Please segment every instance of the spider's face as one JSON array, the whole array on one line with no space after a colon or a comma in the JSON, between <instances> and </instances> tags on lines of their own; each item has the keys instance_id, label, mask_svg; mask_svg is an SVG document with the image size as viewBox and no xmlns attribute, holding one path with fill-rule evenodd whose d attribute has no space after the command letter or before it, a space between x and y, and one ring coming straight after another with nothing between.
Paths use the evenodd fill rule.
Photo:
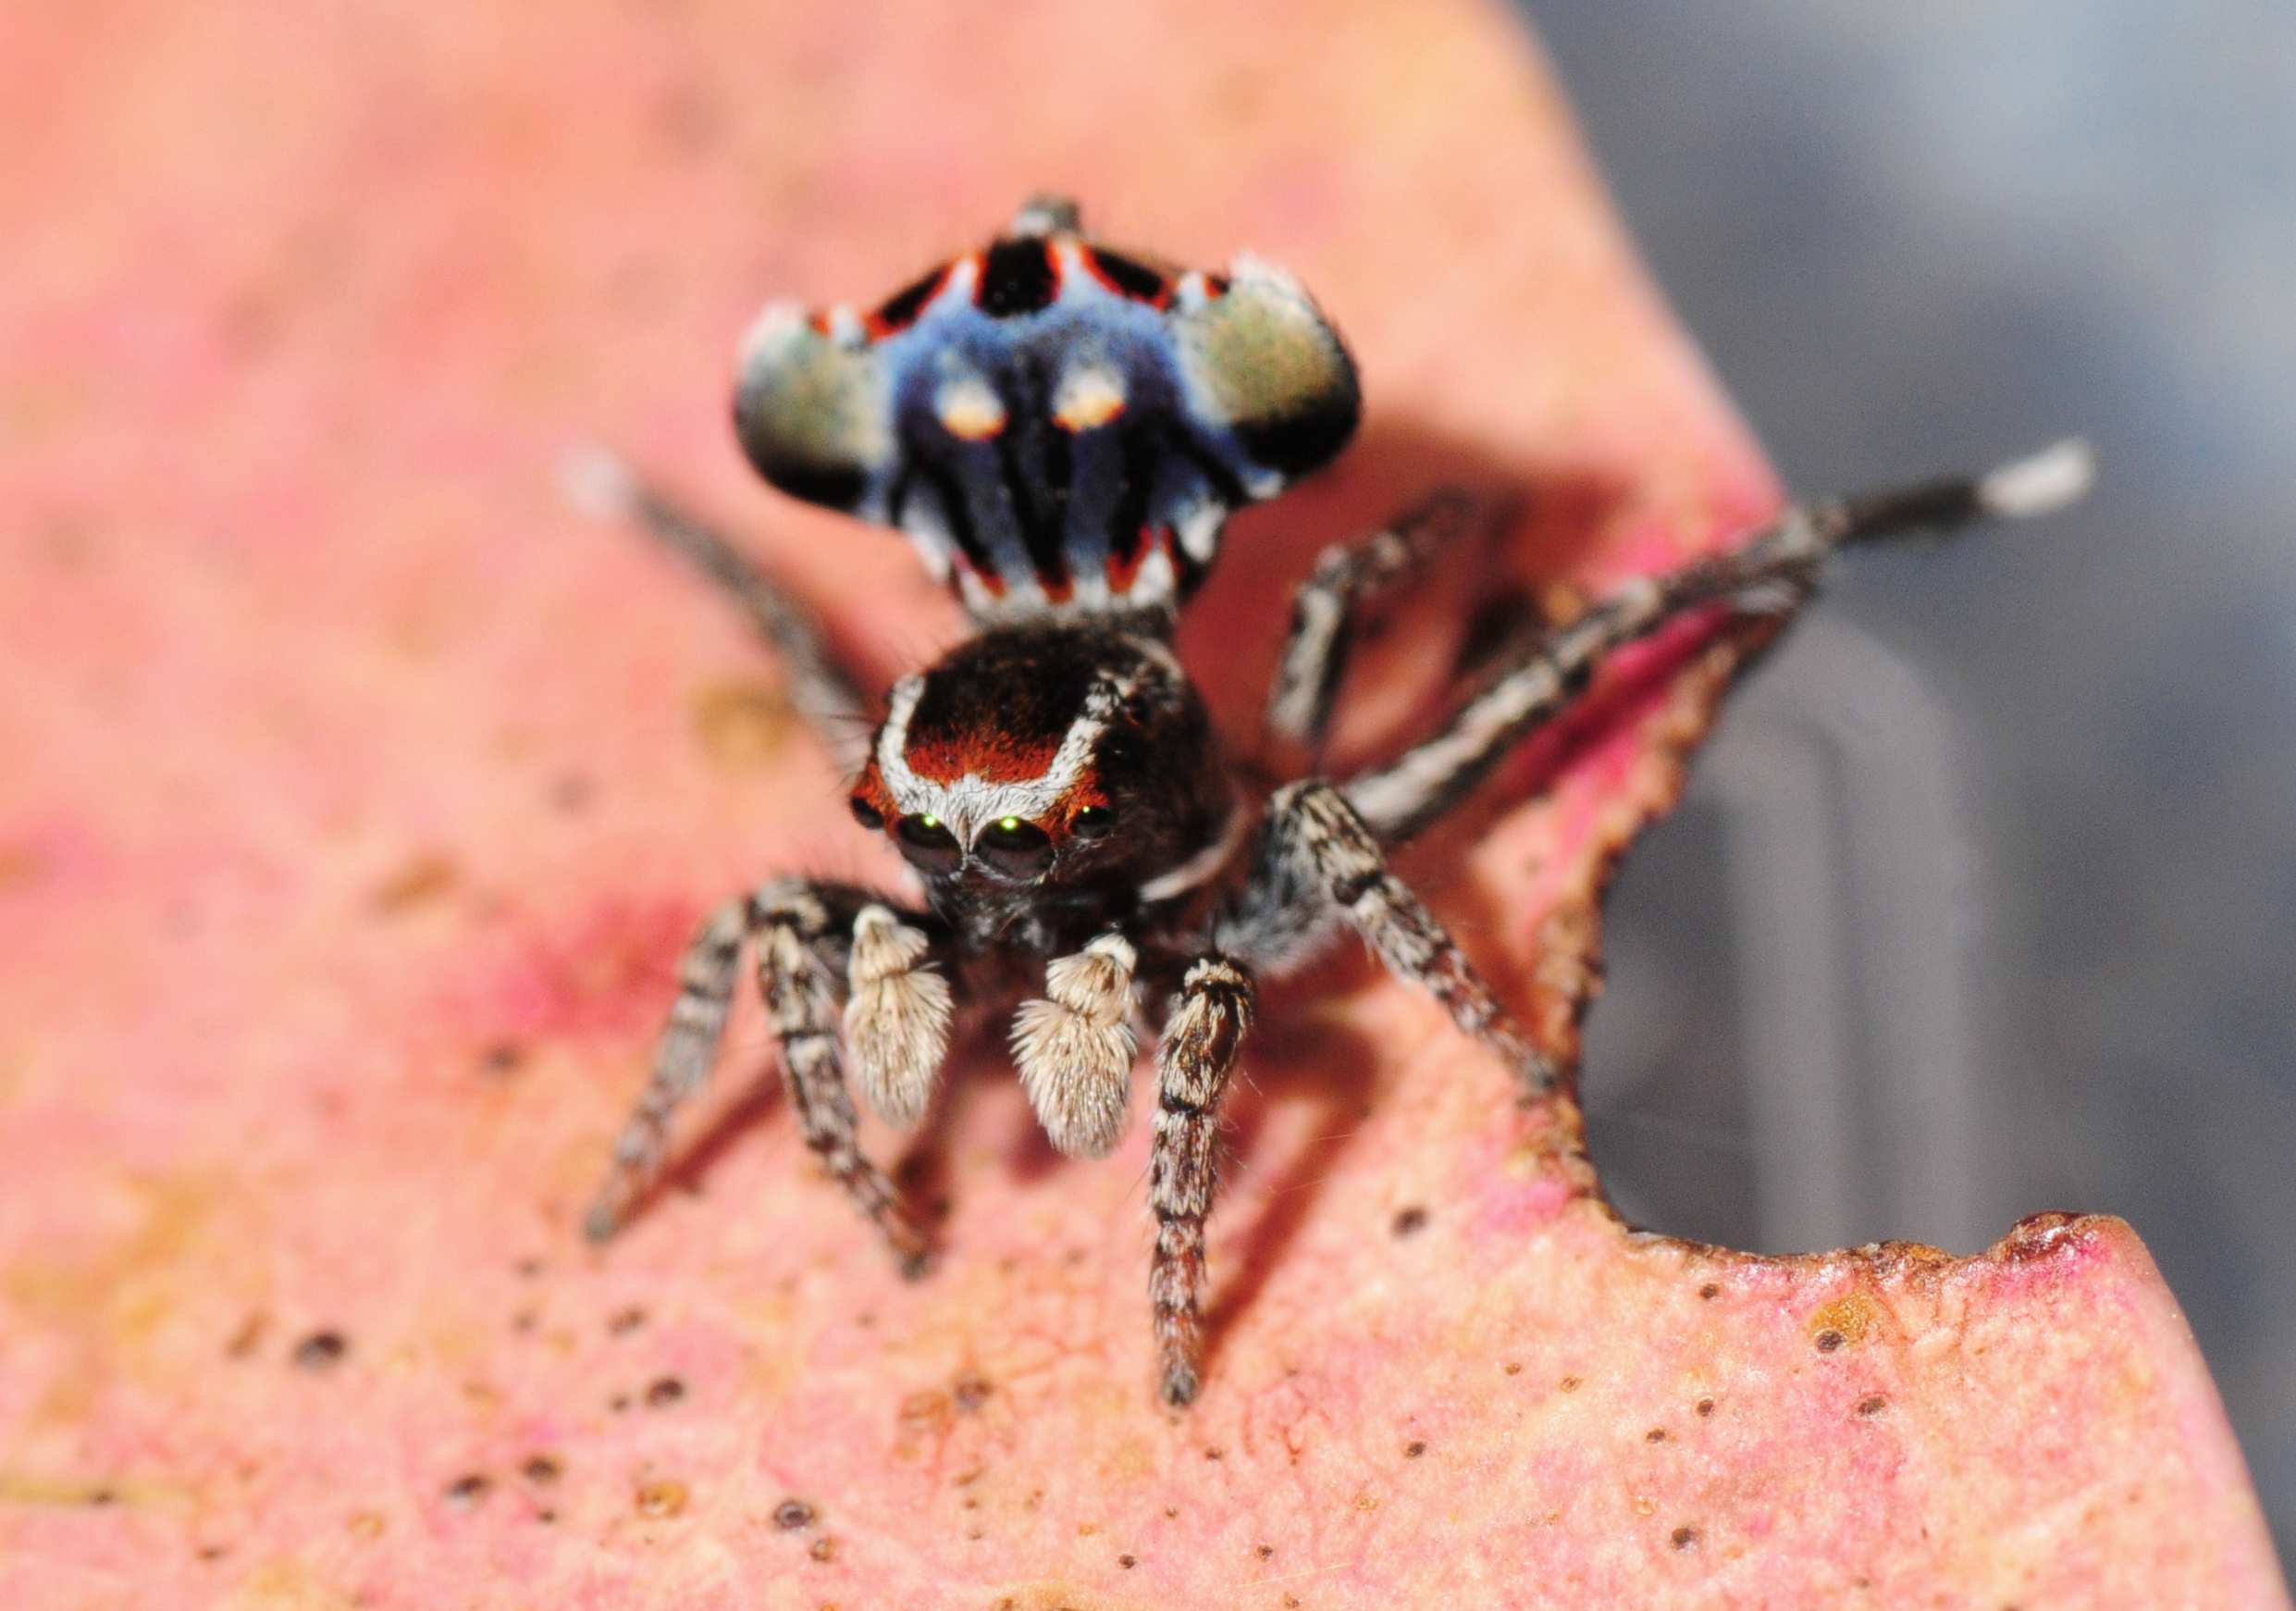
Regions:
<instances>
[{"instance_id":1,"label":"spider's face","mask_svg":"<svg viewBox=\"0 0 2296 1611\"><path fill-rule=\"evenodd\" d=\"M1104 626L1036 626L991 632L958 647L933 667L895 686L851 802L861 824L885 833L932 887L1146 882L1202 847L1207 820L1224 814L1225 794L1208 721L1191 686L1160 644Z\"/></svg>"}]
</instances>

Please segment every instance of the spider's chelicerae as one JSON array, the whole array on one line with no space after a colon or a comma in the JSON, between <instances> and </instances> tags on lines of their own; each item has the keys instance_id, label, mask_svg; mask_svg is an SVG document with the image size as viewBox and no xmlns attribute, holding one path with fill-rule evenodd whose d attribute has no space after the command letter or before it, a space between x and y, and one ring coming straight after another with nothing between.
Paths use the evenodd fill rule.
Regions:
<instances>
[{"instance_id":1,"label":"spider's chelicerae","mask_svg":"<svg viewBox=\"0 0 2296 1611\"><path fill-rule=\"evenodd\" d=\"M1431 911L1389 868L1389 851L1456 805L1528 732L1554 716L1610 651L1701 605L1780 611L1805 597L1818 562L1844 542L2056 509L2087 484L2087 452L2072 442L1983 476L1795 508L1734 551L1631 584L1561 628L1523 641L1475 680L1439 727L1381 765L1337 778L1313 771L1355 628L1401 585L1455 550L1472 524L1459 497L1441 494L1368 539L1327 549L1298 591L1265 719L1266 750L1305 775L1269 790L1230 760L1169 643L1177 612L1215 558L1227 515L1329 461L1352 436L1361 410L1354 366L1336 331L1294 279L1247 255L1223 275L1179 269L1085 239L1070 203L1030 202L1001 237L930 272L868 312L769 307L744 347L734 417L743 447L768 480L792 495L901 528L970 613L973 635L873 702L800 611L727 544L601 458L575 483L593 506L633 515L731 593L784 660L796 702L836 745L858 719L874 732L849 798L860 827L888 836L916 874L912 895L779 877L711 911L684 957L669 1023L586 1229L610 1237L660 1169L672 1117L710 1072L747 940L805 1142L910 1272L923 1270L928 1244L883 1171L860 1150L848 1078L892 1125L919 1121L961 1023L1009 1012L1012 1061L1052 1144L1076 1158L1105 1155L1125 1131L1138 1034L1158 1036L1149 1204L1157 1225L1149 1286L1161 1397L1181 1407L1198 1394L1205 1219L1215 1199L1216 1125L1264 979L1301 967L1350 929L1399 977L1425 991L1504 1066L1525 1101L1552 1091L1558 1075Z\"/></svg>"}]
</instances>

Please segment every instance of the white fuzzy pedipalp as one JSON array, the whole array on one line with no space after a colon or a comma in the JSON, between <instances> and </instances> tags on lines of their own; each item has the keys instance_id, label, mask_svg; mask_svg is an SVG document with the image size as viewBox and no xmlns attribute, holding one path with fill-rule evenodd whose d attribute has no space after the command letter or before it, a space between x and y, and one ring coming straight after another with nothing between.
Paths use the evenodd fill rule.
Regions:
<instances>
[{"instance_id":1,"label":"white fuzzy pedipalp","mask_svg":"<svg viewBox=\"0 0 2296 1611\"><path fill-rule=\"evenodd\" d=\"M848 998L844 1018L846 1046L850 1065L864 1097L880 1116L899 1128L915 1124L922 1116L948 1047L953 998L947 980L921 963L930 946L926 936L902 923L889 909L871 905L856 917L847 972Z\"/></svg>"},{"instance_id":2,"label":"white fuzzy pedipalp","mask_svg":"<svg viewBox=\"0 0 2296 1611\"><path fill-rule=\"evenodd\" d=\"M1022 1087L1055 1147L1068 1157L1098 1158L1111 1150L1123 1134L1128 1115L1130 1072L1137 1046L1130 1025L1135 951L1120 936L1108 935L1093 940L1080 952L1053 960L1047 971L1047 998L1024 1001L1015 1014L1011 1045Z\"/></svg>"}]
</instances>

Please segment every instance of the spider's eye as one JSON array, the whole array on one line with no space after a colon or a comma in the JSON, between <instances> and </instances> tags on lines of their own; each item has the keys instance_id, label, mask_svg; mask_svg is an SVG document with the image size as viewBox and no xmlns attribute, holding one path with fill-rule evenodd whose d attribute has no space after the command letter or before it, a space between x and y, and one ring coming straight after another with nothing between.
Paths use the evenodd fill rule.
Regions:
<instances>
[{"instance_id":1,"label":"spider's eye","mask_svg":"<svg viewBox=\"0 0 2296 1611\"><path fill-rule=\"evenodd\" d=\"M1014 877L1032 877L1043 872L1052 860L1052 848L1048 835L1034 824L1019 817L1007 816L994 821L982 830L975 848L983 859L1002 873Z\"/></svg>"},{"instance_id":2,"label":"spider's eye","mask_svg":"<svg viewBox=\"0 0 2296 1611\"><path fill-rule=\"evenodd\" d=\"M849 802L854 820L863 828L872 831L882 830L884 817L866 799L858 795L854 795Z\"/></svg>"},{"instance_id":3,"label":"spider's eye","mask_svg":"<svg viewBox=\"0 0 2296 1611\"><path fill-rule=\"evenodd\" d=\"M900 818L895 829L903 853L912 863L922 869L938 871L955 867L961 859L961 849L944 824L936 816L930 814L913 814Z\"/></svg>"},{"instance_id":4,"label":"spider's eye","mask_svg":"<svg viewBox=\"0 0 2296 1611\"><path fill-rule=\"evenodd\" d=\"M1095 840L1105 838L1115 831L1116 820L1114 812L1105 806L1085 806L1077 811L1070 818L1070 831L1080 839Z\"/></svg>"}]
</instances>

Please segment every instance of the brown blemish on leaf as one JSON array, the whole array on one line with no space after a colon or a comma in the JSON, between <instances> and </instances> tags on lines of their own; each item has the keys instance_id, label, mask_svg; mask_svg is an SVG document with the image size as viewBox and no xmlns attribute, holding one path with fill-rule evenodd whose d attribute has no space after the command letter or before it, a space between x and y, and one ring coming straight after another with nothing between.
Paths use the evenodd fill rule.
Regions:
<instances>
[{"instance_id":1,"label":"brown blemish on leaf","mask_svg":"<svg viewBox=\"0 0 2296 1611\"><path fill-rule=\"evenodd\" d=\"M1829 1353L1847 1343L1860 1342L1879 1319L1879 1307L1870 1295L1862 1291L1853 1291L1819 1309L1808 1323L1817 1347Z\"/></svg>"},{"instance_id":2,"label":"brown blemish on leaf","mask_svg":"<svg viewBox=\"0 0 2296 1611\"><path fill-rule=\"evenodd\" d=\"M1715 1402L1712 1398L1702 1398L1695 1405L1696 1413L1701 1418L1709 1418L1714 1413Z\"/></svg>"},{"instance_id":3,"label":"brown blemish on leaf","mask_svg":"<svg viewBox=\"0 0 2296 1611\"><path fill-rule=\"evenodd\" d=\"M648 1319L647 1312L642 1307L632 1305L617 1310L607 1320L606 1328L609 1336L623 1336L643 1326Z\"/></svg>"},{"instance_id":4,"label":"brown blemish on leaf","mask_svg":"<svg viewBox=\"0 0 2296 1611\"><path fill-rule=\"evenodd\" d=\"M1424 1440L1414 1440L1405 1444L1402 1453L1407 1459L1416 1459L1421 1457L1426 1453L1427 1445Z\"/></svg>"},{"instance_id":5,"label":"brown blemish on leaf","mask_svg":"<svg viewBox=\"0 0 2296 1611\"><path fill-rule=\"evenodd\" d=\"M353 1514L347 1521L347 1529L353 1537L364 1541L371 1541L380 1537L386 1530L386 1520L380 1513L371 1510L363 1510Z\"/></svg>"},{"instance_id":6,"label":"brown blemish on leaf","mask_svg":"<svg viewBox=\"0 0 2296 1611\"><path fill-rule=\"evenodd\" d=\"M522 1474L529 1482L538 1485L546 1485L556 1481L562 1473L562 1463L556 1457L548 1454L537 1454L529 1457L521 1468Z\"/></svg>"},{"instance_id":7,"label":"brown blemish on leaf","mask_svg":"<svg viewBox=\"0 0 2296 1611\"><path fill-rule=\"evenodd\" d=\"M1399 1210L1393 1217L1390 1226L1391 1233L1398 1238L1409 1237L1422 1231L1429 1221L1427 1211L1423 1207L1413 1205Z\"/></svg>"},{"instance_id":8,"label":"brown blemish on leaf","mask_svg":"<svg viewBox=\"0 0 2296 1611\"><path fill-rule=\"evenodd\" d=\"M1877 1394L1870 1395L1860 1400L1856 1408L1856 1413L1862 1417L1870 1417L1882 1413L1887 1407L1888 1402L1885 1396Z\"/></svg>"},{"instance_id":9,"label":"brown blemish on leaf","mask_svg":"<svg viewBox=\"0 0 2296 1611\"><path fill-rule=\"evenodd\" d=\"M809 1549L809 1556L816 1562L828 1563L835 1558L839 1546L834 1537L823 1536L813 1541Z\"/></svg>"},{"instance_id":10,"label":"brown blemish on leaf","mask_svg":"<svg viewBox=\"0 0 2296 1611\"><path fill-rule=\"evenodd\" d=\"M1117 1557L1119 1568L1128 1570L1137 1566L1137 1557L1129 1553L1121 1554Z\"/></svg>"},{"instance_id":11,"label":"brown blemish on leaf","mask_svg":"<svg viewBox=\"0 0 2296 1611\"><path fill-rule=\"evenodd\" d=\"M465 1511L475 1508L492 1489L492 1480L482 1473L468 1473L454 1480L444 1490L443 1500L450 1508Z\"/></svg>"},{"instance_id":12,"label":"brown blemish on leaf","mask_svg":"<svg viewBox=\"0 0 2296 1611\"><path fill-rule=\"evenodd\" d=\"M260 1311L249 1313L227 1343L225 1350L228 1358L245 1359L256 1351L268 1326L268 1317Z\"/></svg>"},{"instance_id":13,"label":"brown blemish on leaf","mask_svg":"<svg viewBox=\"0 0 2296 1611\"><path fill-rule=\"evenodd\" d=\"M689 1497L689 1490L684 1482L673 1479L655 1478L641 1481L634 1492L634 1506L638 1515L648 1519L660 1519L677 1517L685 1509Z\"/></svg>"},{"instance_id":14,"label":"brown blemish on leaf","mask_svg":"<svg viewBox=\"0 0 2296 1611\"><path fill-rule=\"evenodd\" d=\"M645 1402L648 1407L659 1409L673 1407L684 1399L686 1391L682 1380L674 1376L665 1376L653 1381L645 1391Z\"/></svg>"},{"instance_id":15,"label":"brown blemish on leaf","mask_svg":"<svg viewBox=\"0 0 2296 1611\"><path fill-rule=\"evenodd\" d=\"M912 1394L903 1400L897 1411L898 1431L905 1443L946 1433L953 1423L957 1408L950 1394L938 1389L925 1389Z\"/></svg>"},{"instance_id":16,"label":"brown blemish on leaf","mask_svg":"<svg viewBox=\"0 0 2296 1611\"><path fill-rule=\"evenodd\" d=\"M817 1513L813 1506L808 1502L793 1496L781 1502L772 1513L773 1522L777 1529L786 1531L801 1530L810 1526L816 1518Z\"/></svg>"},{"instance_id":17,"label":"brown blemish on leaf","mask_svg":"<svg viewBox=\"0 0 2296 1611\"><path fill-rule=\"evenodd\" d=\"M1645 1433L1645 1442L1650 1444L1658 1444L1665 1442L1668 1434L1663 1428L1652 1428Z\"/></svg>"},{"instance_id":18,"label":"brown blemish on leaf","mask_svg":"<svg viewBox=\"0 0 2296 1611\"><path fill-rule=\"evenodd\" d=\"M481 1070L493 1078L506 1078L514 1073L524 1065L525 1055L524 1048L514 1042L504 1040L489 1046L481 1056Z\"/></svg>"},{"instance_id":19,"label":"brown blemish on leaf","mask_svg":"<svg viewBox=\"0 0 2296 1611\"><path fill-rule=\"evenodd\" d=\"M388 875L368 893L368 904L378 915L401 916L439 899L453 890L460 881L459 870L451 860L436 851L418 854Z\"/></svg>"},{"instance_id":20,"label":"brown blemish on leaf","mask_svg":"<svg viewBox=\"0 0 2296 1611\"><path fill-rule=\"evenodd\" d=\"M969 1371L959 1376L953 1386L952 1394L955 1406L958 1410L969 1413L977 1412L994 1393L994 1384L979 1373Z\"/></svg>"},{"instance_id":21,"label":"brown blemish on leaf","mask_svg":"<svg viewBox=\"0 0 2296 1611\"><path fill-rule=\"evenodd\" d=\"M1697 1295L1701 1300L1710 1301L1718 1296L1720 1289L1718 1284L1713 1283L1706 1283L1699 1287Z\"/></svg>"},{"instance_id":22,"label":"brown blemish on leaf","mask_svg":"<svg viewBox=\"0 0 2296 1611\"><path fill-rule=\"evenodd\" d=\"M755 771L772 762L792 730L794 713L786 698L777 691L748 681L718 683L701 690L693 702L695 731L705 755L714 765L728 771Z\"/></svg>"},{"instance_id":23,"label":"brown blemish on leaf","mask_svg":"<svg viewBox=\"0 0 2296 1611\"><path fill-rule=\"evenodd\" d=\"M1558 1384L1560 1391L1565 1394L1574 1393L1581 1384L1581 1379L1574 1375L1566 1375L1561 1379Z\"/></svg>"},{"instance_id":24,"label":"brown blemish on leaf","mask_svg":"<svg viewBox=\"0 0 2296 1611\"><path fill-rule=\"evenodd\" d=\"M299 1369L316 1371L331 1369L344 1358L348 1350L347 1341L340 1333L332 1330L320 1330L307 1335L298 1342L290 1355L291 1362Z\"/></svg>"},{"instance_id":25,"label":"brown blemish on leaf","mask_svg":"<svg viewBox=\"0 0 2296 1611\"><path fill-rule=\"evenodd\" d=\"M1271 1558L1276 1552L1272 1544L1262 1543L1256 1546L1255 1553L1260 1559L1264 1561Z\"/></svg>"},{"instance_id":26,"label":"brown blemish on leaf","mask_svg":"<svg viewBox=\"0 0 2296 1611\"><path fill-rule=\"evenodd\" d=\"M1670 1541L1673 1548L1679 1552L1696 1547L1700 1538L1697 1529L1687 1526L1681 1526L1673 1530Z\"/></svg>"}]
</instances>

